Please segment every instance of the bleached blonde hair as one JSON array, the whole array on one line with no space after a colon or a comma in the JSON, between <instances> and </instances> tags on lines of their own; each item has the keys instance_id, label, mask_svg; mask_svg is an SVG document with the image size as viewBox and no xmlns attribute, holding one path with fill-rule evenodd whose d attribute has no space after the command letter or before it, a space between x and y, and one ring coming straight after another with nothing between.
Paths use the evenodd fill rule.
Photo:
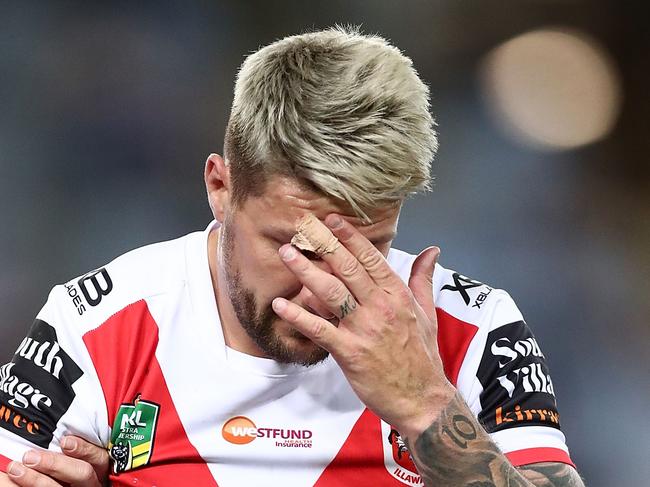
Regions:
<instances>
[{"instance_id":1,"label":"bleached blonde hair","mask_svg":"<svg viewBox=\"0 0 650 487\"><path fill-rule=\"evenodd\" d=\"M409 58L381 37L364 35L355 28L334 27L327 30L287 37L262 48L247 57L240 68L235 87L234 99L226 133L224 150L231 172L233 200L239 204L249 196L262 194L271 175L292 176L325 195L347 202L358 216L369 222L366 212L390 204L400 202L408 195L429 188L431 162L437 148L437 140L430 108L428 87L420 79Z\"/></svg>"}]
</instances>

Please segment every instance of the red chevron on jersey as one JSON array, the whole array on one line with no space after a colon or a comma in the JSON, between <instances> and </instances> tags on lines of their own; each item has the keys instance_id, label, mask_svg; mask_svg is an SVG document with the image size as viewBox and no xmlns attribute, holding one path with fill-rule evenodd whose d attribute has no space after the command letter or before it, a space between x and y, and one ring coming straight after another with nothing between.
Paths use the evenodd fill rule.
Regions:
<instances>
[{"instance_id":1,"label":"red chevron on jersey","mask_svg":"<svg viewBox=\"0 0 650 487\"><path fill-rule=\"evenodd\" d=\"M94 363L96 372L103 387L110 426L114 424L120 405L140 396L160 405L160 417L155 437L150 439L153 444L151 459L140 470L124 472L118 475L113 473L110 478L112 485L128 485L141 484L173 487L190 483L203 486L217 486L207 466L187 437L184 427L177 414L155 354L158 343L158 328L150 314L145 301L138 301L113 316L98 328L85 334L83 338Z\"/></svg>"},{"instance_id":2,"label":"red chevron on jersey","mask_svg":"<svg viewBox=\"0 0 650 487\"><path fill-rule=\"evenodd\" d=\"M456 318L441 308L437 307L436 312L438 324L438 343L439 351L443 364L445 374L449 380L453 385L457 384L458 376L461 366L465 358L468 348L478 329L478 327L462 321Z\"/></svg>"},{"instance_id":3,"label":"red chevron on jersey","mask_svg":"<svg viewBox=\"0 0 650 487\"><path fill-rule=\"evenodd\" d=\"M7 471L8 464L12 461L10 459L0 454L0 471L5 472Z\"/></svg>"}]
</instances>

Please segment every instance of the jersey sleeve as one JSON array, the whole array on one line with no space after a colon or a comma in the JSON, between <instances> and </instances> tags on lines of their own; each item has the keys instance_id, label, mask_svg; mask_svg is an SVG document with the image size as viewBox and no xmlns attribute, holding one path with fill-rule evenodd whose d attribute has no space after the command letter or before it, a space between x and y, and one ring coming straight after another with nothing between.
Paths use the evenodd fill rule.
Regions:
<instances>
[{"instance_id":1,"label":"jersey sleeve","mask_svg":"<svg viewBox=\"0 0 650 487\"><path fill-rule=\"evenodd\" d=\"M12 460L20 460L27 450L36 448L60 451L60 440L66 433L82 437L96 444L107 444L109 433L107 425L105 402L92 362L83 341L74 299L66 286L57 286L52 291L46 304L36 318L27 335L21 342L11 360L0 367L0 471L6 472L7 464Z\"/></svg>"},{"instance_id":2,"label":"jersey sleeve","mask_svg":"<svg viewBox=\"0 0 650 487\"><path fill-rule=\"evenodd\" d=\"M572 465L564 435L560 428L560 421L555 394L546 358L531 330L524 320L511 297L504 290L495 293L489 315L489 323L481 327L488 333L479 333L482 351L475 376L474 399L470 399L480 422L514 466L540 462L560 462Z\"/></svg>"}]
</instances>

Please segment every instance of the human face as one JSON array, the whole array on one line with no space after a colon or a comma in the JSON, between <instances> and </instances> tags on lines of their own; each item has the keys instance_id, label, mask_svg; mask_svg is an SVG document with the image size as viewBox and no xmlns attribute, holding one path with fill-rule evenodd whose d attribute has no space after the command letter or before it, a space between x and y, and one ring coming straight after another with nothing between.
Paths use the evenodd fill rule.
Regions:
<instances>
[{"instance_id":1,"label":"human face","mask_svg":"<svg viewBox=\"0 0 650 487\"><path fill-rule=\"evenodd\" d=\"M371 214L372 224L366 225L349 209L319 194L305 188L291 178L276 176L267 182L265 193L258 197L250 197L239 207L231 207L225 213L219 236L218 270L220 274L219 285L226 288L228 300L239 326L245 331L250 344L242 344L243 351L271 358L279 362L312 365L326 359L328 352L316 345L276 315L270 304L275 297L283 297L323 317L336 322L329 310L285 267L278 254L279 246L289 242L294 234L297 220L310 211L323 221L329 213L337 213L353 224L386 256L395 235L399 213L399 204L380 209ZM323 269L330 270L324 262L314 259Z\"/></svg>"}]
</instances>

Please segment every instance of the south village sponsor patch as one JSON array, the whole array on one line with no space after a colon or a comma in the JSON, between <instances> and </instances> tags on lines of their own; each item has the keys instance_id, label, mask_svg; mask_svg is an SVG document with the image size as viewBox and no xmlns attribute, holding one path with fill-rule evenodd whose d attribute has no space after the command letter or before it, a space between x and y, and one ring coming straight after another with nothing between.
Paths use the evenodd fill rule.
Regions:
<instances>
[{"instance_id":1,"label":"south village sponsor patch","mask_svg":"<svg viewBox=\"0 0 650 487\"><path fill-rule=\"evenodd\" d=\"M28 335L20 344L11 362L0 366L0 427L12 432L38 446L48 448L58 423L70 406L76 395L72 385L83 375L82 371L67 353L60 346L55 329L44 321L36 319Z\"/></svg>"},{"instance_id":2,"label":"south village sponsor patch","mask_svg":"<svg viewBox=\"0 0 650 487\"><path fill-rule=\"evenodd\" d=\"M488 334L484 355L478 369L477 376L484 389L480 396L484 410L479 414L479 420L489 433L519 426L548 426L559 429L560 427L553 386L545 358L536 340L527 325L522 320L496 328Z\"/></svg>"},{"instance_id":3,"label":"south village sponsor patch","mask_svg":"<svg viewBox=\"0 0 650 487\"><path fill-rule=\"evenodd\" d=\"M113 470L116 474L147 465L150 461L153 450L160 405L141 399L139 394L131 404L122 404L117 413L113 427L109 444L109 454L113 462Z\"/></svg>"}]
</instances>

